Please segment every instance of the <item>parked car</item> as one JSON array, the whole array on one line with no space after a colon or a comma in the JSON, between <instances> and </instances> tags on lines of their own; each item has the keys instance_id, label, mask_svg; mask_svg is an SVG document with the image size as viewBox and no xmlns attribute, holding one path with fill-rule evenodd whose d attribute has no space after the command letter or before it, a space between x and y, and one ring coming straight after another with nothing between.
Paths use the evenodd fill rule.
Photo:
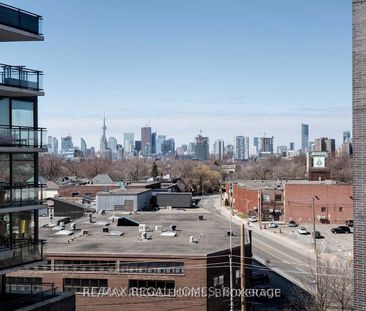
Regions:
<instances>
[{"instance_id":1,"label":"parked car","mask_svg":"<svg viewBox=\"0 0 366 311\"><path fill-rule=\"evenodd\" d=\"M348 234L352 232L350 231L349 227L345 226L339 226L335 228L334 228L331 229L332 234L333 233L344 233Z\"/></svg>"},{"instance_id":2,"label":"parked car","mask_svg":"<svg viewBox=\"0 0 366 311\"><path fill-rule=\"evenodd\" d=\"M274 223L271 223L267 226L270 228L277 228L278 226L278 225Z\"/></svg>"},{"instance_id":3,"label":"parked car","mask_svg":"<svg viewBox=\"0 0 366 311\"><path fill-rule=\"evenodd\" d=\"M251 276L251 284L253 285L260 284L264 284L269 283L269 277L267 273L263 272L253 272Z\"/></svg>"},{"instance_id":4,"label":"parked car","mask_svg":"<svg viewBox=\"0 0 366 311\"><path fill-rule=\"evenodd\" d=\"M323 237L319 231L315 231L315 237L316 239L320 239L324 238L324 235ZM312 232L313 237L314 236L314 232Z\"/></svg>"},{"instance_id":5,"label":"parked car","mask_svg":"<svg viewBox=\"0 0 366 311\"><path fill-rule=\"evenodd\" d=\"M310 234L305 227L299 227L298 229L298 233L304 235Z\"/></svg>"},{"instance_id":6,"label":"parked car","mask_svg":"<svg viewBox=\"0 0 366 311\"><path fill-rule=\"evenodd\" d=\"M249 216L248 220L251 222L257 222L258 221L256 216Z\"/></svg>"},{"instance_id":7,"label":"parked car","mask_svg":"<svg viewBox=\"0 0 366 311\"><path fill-rule=\"evenodd\" d=\"M353 220L348 220L345 222L346 226L351 227L353 227Z\"/></svg>"},{"instance_id":8,"label":"parked car","mask_svg":"<svg viewBox=\"0 0 366 311\"><path fill-rule=\"evenodd\" d=\"M294 221L293 220L288 223L288 227L298 227L298 224Z\"/></svg>"}]
</instances>

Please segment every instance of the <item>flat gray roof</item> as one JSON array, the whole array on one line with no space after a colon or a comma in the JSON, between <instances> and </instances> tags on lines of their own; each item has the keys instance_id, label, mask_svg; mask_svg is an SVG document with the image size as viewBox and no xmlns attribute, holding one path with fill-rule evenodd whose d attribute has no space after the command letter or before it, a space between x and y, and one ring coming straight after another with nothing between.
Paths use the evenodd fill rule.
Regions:
<instances>
[{"instance_id":1,"label":"flat gray roof","mask_svg":"<svg viewBox=\"0 0 366 311\"><path fill-rule=\"evenodd\" d=\"M208 254L218 252L229 248L229 237L226 233L229 229L229 222L225 219L202 208L197 209L148 212L141 212L134 214L118 213L118 211L111 211L103 215L95 213L93 217L97 221L108 221L110 230L116 230L124 232L122 236L111 236L102 232L103 225L99 225L95 223L88 223L89 217L83 217L75 221L77 230L70 236L59 236L50 228L40 228L40 238L47 240L46 253L50 255L86 255L91 254L102 256L147 256L151 255L166 256L204 256ZM149 240L140 241L141 233L138 226L117 226L117 220L112 222L111 216L127 216L141 224L145 224L154 231L148 232ZM169 230L171 225L176 225L177 237L160 236L161 232L155 231L155 226L162 226L163 231ZM233 223L233 247L240 246L240 227ZM88 230L88 235L81 235L80 229ZM199 242L195 244L190 243L190 236ZM200 215L204 216L204 220L199 220ZM66 224L66 229L70 229L70 224ZM73 241L69 240L74 237Z\"/></svg>"},{"instance_id":2,"label":"flat gray roof","mask_svg":"<svg viewBox=\"0 0 366 311\"><path fill-rule=\"evenodd\" d=\"M109 192L103 191L97 192L97 195L136 195L141 194L147 192L151 192L152 190L153 189L137 188L135 189L116 189L108 191Z\"/></svg>"}]
</instances>

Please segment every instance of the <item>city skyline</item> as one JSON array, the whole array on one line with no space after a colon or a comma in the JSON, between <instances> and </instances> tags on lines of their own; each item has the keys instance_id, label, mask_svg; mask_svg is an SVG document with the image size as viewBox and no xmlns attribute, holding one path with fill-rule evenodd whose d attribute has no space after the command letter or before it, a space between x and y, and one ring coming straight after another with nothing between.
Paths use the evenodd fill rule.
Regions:
<instances>
[{"instance_id":1,"label":"city skyline","mask_svg":"<svg viewBox=\"0 0 366 311\"><path fill-rule=\"evenodd\" d=\"M221 138L227 141L238 135L253 136L274 136L278 146L293 140L299 147L298 123L309 124L313 137L326 136L340 139L342 130L351 128L351 60L351 10L345 1L324 0L293 4L290 0L264 3L233 1L229 4L216 1L185 2L147 1L110 1L110 14L100 15L105 5L101 2L88 3L88 14L85 14L85 2L62 1L56 4L14 0L8 4L26 6L25 10L36 11L47 17L43 22L48 36L43 49L28 44L26 57L10 44L4 44L2 52L4 62L17 64L21 58L32 68L43 68L47 94L40 102L40 125L46 127L53 136L65 136L70 133L83 137L92 145L98 146L100 115L106 110L110 132L116 137L126 132L138 133L142 125L150 121L153 129L175 138L177 145L190 141L201 129L213 139ZM59 16L70 16L67 26ZM100 45L95 46L95 37L103 38ZM70 74L75 68L84 74L80 75ZM68 95L65 101L65 90Z\"/></svg>"}]
</instances>

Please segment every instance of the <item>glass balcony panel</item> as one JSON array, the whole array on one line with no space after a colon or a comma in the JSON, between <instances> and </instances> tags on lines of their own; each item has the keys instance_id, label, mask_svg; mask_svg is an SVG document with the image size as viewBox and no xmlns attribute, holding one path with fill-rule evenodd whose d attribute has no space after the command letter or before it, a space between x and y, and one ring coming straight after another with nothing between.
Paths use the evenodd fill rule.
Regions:
<instances>
[{"instance_id":1,"label":"glass balcony panel","mask_svg":"<svg viewBox=\"0 0 366 311\"><path fill-rule=\"evenodd\" d=\"M41 185L37 187L24 185L12 185L12 187L8 184L0 183L0 208L15 206L23 206L43 203L43 189Z\"/></svg>"},{"instance_id":2,"label":"glass balcony panel","mask_svg":"<svg viewBox=\"0 0 366 311\"><path fill-rule=\"evenodd\" d=\"M41 35L40 30L40 25L41 17L37 15L17 8L3 4L0 4L0 24L6 25L10 27L14 27L15 28L33 33L37 35Z\"/></svg>"},{"instance_id":3,"label":"glass balcony panel","mask_svg":"<svg viewBox=\"0 0 366 311\"><path fill-rule=\"evenodd\" d=\"M13 66L4 64L0 64L0 84L9 86L22 88L34 90L42 90L42 72L26 68L23 66Z\"/></svg>"},{"instance_id":4,"label":"glass balcony panel","mask_svg":"<svg viewBox=\"0 0 366 311\"><path fill-rule=\"evenodd\" d=\"M47 148L47 141L46 139L47 133L46 129L42 128L22 127L12 127L0 125L0 146L9 146L26 147L43 148Z\"/></svg>"}]
</instances>

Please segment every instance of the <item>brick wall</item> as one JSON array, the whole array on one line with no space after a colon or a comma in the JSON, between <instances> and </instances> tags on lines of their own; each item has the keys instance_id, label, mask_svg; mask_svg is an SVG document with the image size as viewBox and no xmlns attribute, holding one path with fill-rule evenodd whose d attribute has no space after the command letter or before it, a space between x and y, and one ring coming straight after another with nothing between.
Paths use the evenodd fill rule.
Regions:
<instances>
[{"instance_id":1,"label":"brick wall","mask_svg":"<svg viewBox=\"0 0 366 311\"><path fill-rule=\"evenodd\" d=\"M72 197L73 193L77 193L81 196L85 195L85 193L90 193L93 195L91 196L96 196L96 193L102 191L108 191L113 189L117 189L120 187L117 185L77 185L79 186L73 185L68 185L66 186L60 186L59 189L59 196L62 197Z\"/></svg>"},{"instance_id":2,"label":"brick wall","mask_svg":"<svg viewBox=\"0 0 366 311\"><path fill-rule=\"evenodd\" d=\"M357 0L353 0L353 47L352 51L353 55L353 145L354 149L353 160L354 210L354 281L355 295L354 300L355 310L366 310L366 304L365 294L366 290L366 66L366 1Z\"/></svg>"},{"instance_id":3,"label":"brick wall","mask_svg":"<svg viewBox=\"0 0 366 311\"><path fill-rule=\"evenodd\" d=\"M164 280L175 281L175 288L194 287L198 287L205 288L207 284L207 261L205 258L197 259L181 259L174 258L166 260L177 262L184 261L184 275L169 274L125 273L119 274L111 272L105 272L51 271L34 271L28 270L13 272L7 276L40 277L40 275L45 283L54 283L59 290L63 290L63 278L108 279L108 287L117 288L128 288L128 281L132 279L155 280ZM203 297L97 297L85 297L81 294L76 294L76 309L79 311L97 311L106 309L109 311L138 311L142 310L157 311L166 311L175 309L180 310L207 310L207 298ZM99 255L94 259L103 260L111 260L147 262L158 261L162 261L162 258L124 258L106 257L104 258ZM49 257L52 263L55 259L74 260L90 260L93 258L76 256L70 257ZM219 308L212 308L213 311L219 311Z\"/></svg>"},{"instance_id":4,"label":"brick wall","mask_svg":"<svg viewBox=\"0 0 366 311\"><path fill-rule=\"evenodd\" d=\"M312 209L312 196L318 196L319 200L314 200L315 212L316 216L319 216L329 220L330 223L340 224L344 224L346 220L353 219L353 214L352 185L327 184L286 184L284 190L284 211L283 220L287 222L291 220L301 223L311 223L313 218ZM320 223L319 219L315 220Z\"/></svg>"},{"instance_id":5,"label":"brick wall","mask_svg":"<svg viewBox=\"0 0 366 311\"><path fill-rule=\"evenodd\" d=\"M258 192L257 190L247 189L247 188L236 185L234 185L233 195L235 203L234 204L234 208L237 210L246 214L251 214L250 212L259 207L258 196Z\"/></svg>"}]
</instances>

